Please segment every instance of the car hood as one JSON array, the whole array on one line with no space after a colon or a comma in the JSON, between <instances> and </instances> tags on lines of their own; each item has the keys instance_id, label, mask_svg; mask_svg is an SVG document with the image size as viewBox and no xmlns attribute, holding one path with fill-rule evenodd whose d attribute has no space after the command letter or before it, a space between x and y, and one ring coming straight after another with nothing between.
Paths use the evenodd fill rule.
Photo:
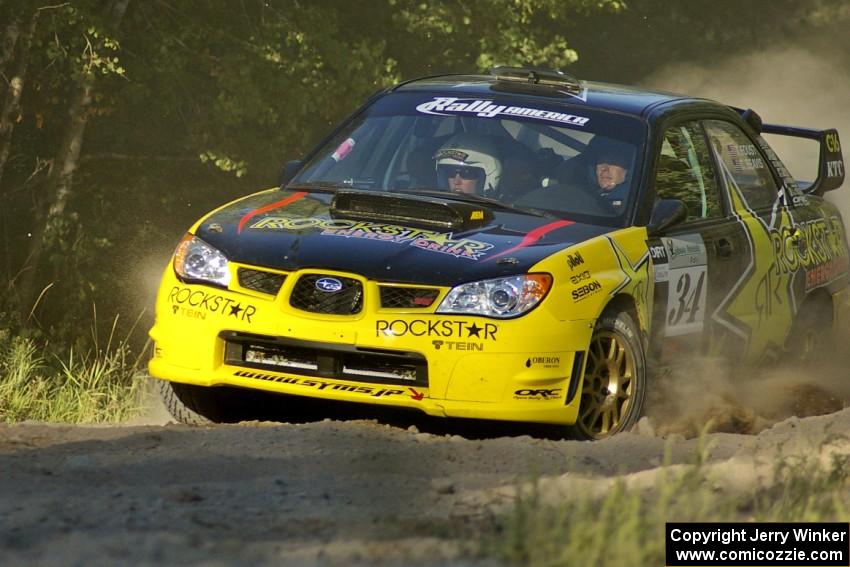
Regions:
<instances>
[{"instance_id":1,"label":"car hood","mask_svg":"<svg viewBox=\"0 0 850 567\"><path fill-rule=\"evenodd\" d=\"M497 209L487 210L485 218L474 227L465 226L458 230L447 230L410 219L394 219L392 213L383 214L380 221L366 214L362 219L349 212L343 219L332 208L333 193L275 190L252 195L215 211L199 222L195 229L196 235L225 254L231 261L289 271L304 268L317 268L355 273L377 281L450 286L465 282L526 272L540 260L568 246L608 232L611 228Z\"/></svg>"}]
</instances>

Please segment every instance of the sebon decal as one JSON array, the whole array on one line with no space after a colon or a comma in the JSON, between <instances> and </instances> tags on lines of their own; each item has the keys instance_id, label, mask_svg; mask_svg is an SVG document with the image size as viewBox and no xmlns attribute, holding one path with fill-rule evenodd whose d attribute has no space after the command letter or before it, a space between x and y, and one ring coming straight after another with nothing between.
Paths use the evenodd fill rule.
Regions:
<instances>
[{"instance_id":1,"label":"sebon decal","mask_svg":"<svg viewBox=\"0 0 850 567\"><path fill-rule=\"evenodd\" d=\"M434 115L471 114L486 118L494 118L498 116L528 118L575 126L584 126L589 122L589 118L558 112L525 107L502 105L497 104L490 100L449 97L436 97L432 100L418 105L415 109L422 113Z\"/></svg>"},{"instance_id":2,"label":"sebon decal","mask_svg":"<svg viewBox=\"0 0 850 567\"><path fill-rule=\"evenodd\" d=\"M323 236L332 236L348 238L367 239L409 245L426 251L447 254L455 257L476 260L480 259L485 253L493 248L492 244L465 238L455 239L452 233L443 233L422 229L363 221L339 219L327 219L310 217L298 218L279 216L270 216L256 222L249 227L255 230L275 230L294 231L318 229Z\"/></svg>"},{"instance_id":3,"label":"sebon decal","mask_svg":"<svg viewBox=\"0 0 850 567\"><path fill-rule=\"evenodd\" d=\"M708 281L708 270L706 249L701 234L689 234L671 238L663 238L662 242L668 259L668 289L666 313L666 336L676 336L703 331Z\"/></svg>"},{"instance_id":4,"label":"sebon decal","mask_svg":"<svg viewBox=\"0 0 850 567\"><path fill-rule=\"evenodd\" d=\"M571 295L574 302L577 303L585 299L590 296L595 294L602 290L602 286L600 282L595 280L571 290Z\"/></svg>"}]
</instances>

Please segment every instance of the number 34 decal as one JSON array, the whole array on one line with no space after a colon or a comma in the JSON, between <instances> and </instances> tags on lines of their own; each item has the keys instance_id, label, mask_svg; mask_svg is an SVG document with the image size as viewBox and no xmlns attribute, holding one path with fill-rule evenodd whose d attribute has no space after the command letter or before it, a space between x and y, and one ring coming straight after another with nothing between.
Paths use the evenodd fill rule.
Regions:
<instances>
[{"instance_id":1,"label":"number 34 decal","mask_svg":"<svg viewBox=\"0 0 850 567\"><path fill-rule=\"evenodd\" d=\"M666 315L666 336L673 336L702 331L705 311L707 266L703 265L670 270L669 288Z\"/></svg>"}]
</instances>

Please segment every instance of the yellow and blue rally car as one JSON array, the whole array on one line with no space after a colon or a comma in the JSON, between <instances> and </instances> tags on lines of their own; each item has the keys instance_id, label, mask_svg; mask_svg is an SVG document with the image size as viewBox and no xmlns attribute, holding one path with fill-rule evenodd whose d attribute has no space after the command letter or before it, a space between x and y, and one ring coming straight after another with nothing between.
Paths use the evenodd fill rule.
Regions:
<instances>
[{"instance_id":1,"label":"yellow and blue rally car","mask_svg":"<svg viewBox=\"0 0 850 567\"><path fill-rule=\"evenodd\" d=\"M150 373L161 380L165 403L176 418L187 423L228 420L235 388L416 409L432 415L570 425L582 438L599 439L630 428L642 414L651 367L682 353L719 354L750 364L789 354L804 359L820 349L847 318L848 248L840 215L821 195L843 184L844 166L837 132L762 124L757 114L707 100L582 81L561 72L502 67L485 76L441 76L401 83L374 96L303 160L286 164L281 186L236 200L201 218L183 238L163 276L157 302ZM761 133L808 138L820 145L819 174L811 184L795 181Z\"/></svg>"}]
</instances>

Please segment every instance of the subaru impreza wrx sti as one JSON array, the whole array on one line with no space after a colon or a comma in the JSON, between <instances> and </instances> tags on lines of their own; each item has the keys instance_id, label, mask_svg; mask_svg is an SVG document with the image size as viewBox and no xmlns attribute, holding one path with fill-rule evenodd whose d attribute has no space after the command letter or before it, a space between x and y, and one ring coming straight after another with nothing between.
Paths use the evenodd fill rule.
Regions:
<instances>
[{"instance_id":1,"label":"subaru impreza wrx sti","mask_svg":"<svg viewBox=\"0 0 850 567\"><path fill-rule=\"evenodd\" d=\"M284 167L281 186L238 199L206 215L187 231L164 273L157 297L150 374L162 381L163 396L173 416L188 423L227 420L235 392L250 390L415 409L431 415L569 425L583 438L600 439L631 427L642 414L651 369L684 354L721 355L751 366L782 356L812 357L848 320L848 249L839 211L821 197L844 182L844 166L837 132L763 124L756 113L697 98L582 81L559 71L497 67L489 75L433 77L406 82L376 94L303 159ZM808 182L795 181L761 133L810 139L819 149L817 178Z\"/></svg>"}]
</instances>

